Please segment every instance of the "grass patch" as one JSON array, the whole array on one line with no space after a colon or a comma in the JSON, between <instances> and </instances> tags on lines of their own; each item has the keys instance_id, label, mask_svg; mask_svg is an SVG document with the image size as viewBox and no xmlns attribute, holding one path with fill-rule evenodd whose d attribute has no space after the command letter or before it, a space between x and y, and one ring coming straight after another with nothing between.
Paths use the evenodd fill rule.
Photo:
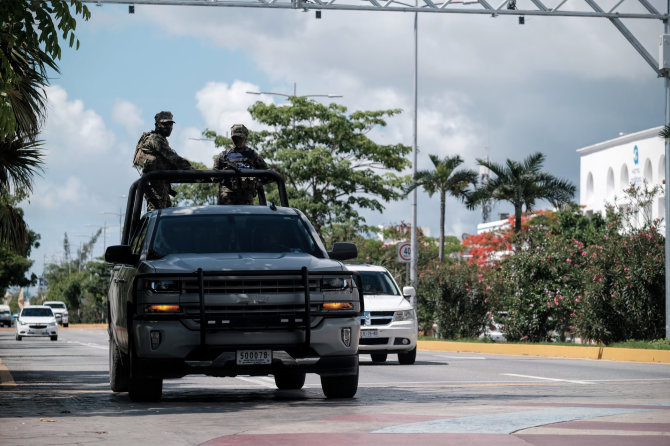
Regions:
<instances>
[{"instance_id":1,"label":"grass patch","mask_svg":"<svg viewBox=\"0 0 670 446\"><path fill-rule=\"evenodd\" d=\"M618 343L614 343L607 346L610 347L622 348L645 349L670 350L670 339L658 339L660 340L646 341L642 341L632 340Z\"/></svg>"}]
</instances>

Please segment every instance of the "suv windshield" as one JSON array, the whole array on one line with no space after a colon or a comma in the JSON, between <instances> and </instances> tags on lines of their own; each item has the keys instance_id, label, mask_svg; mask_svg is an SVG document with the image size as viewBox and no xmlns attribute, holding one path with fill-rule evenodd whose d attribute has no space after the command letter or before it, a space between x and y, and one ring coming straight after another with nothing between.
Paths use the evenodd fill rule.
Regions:
<instances>
[{"instance_id":1,"label":"suv windshield","mask_svg":"<svg viewBox=\"0 0 670 446\"><path fill-rule=\"evenodd\" d=\"M65 305L61 303L45 303L44 305L52 308L59 309L65 309Z\"/></svg>"},{"instance_id":2,"label":"suv windshield","mask_svg":"<svg viewBox=\"0 0 670 446\"><path fill-rule=\"evenodd\" d=\"M28 316L44 317L53 316L53 311L49 308L26 308L22 311L21 315L25 317Z\"/></svg>"},{"instance_id":3,"label":"suv windshield","mask_svg":"<svg viewBox=\"0 0 670 446\"><path fill-rule=\"evenodd\" d=\"M218 215L168 216L160 218L153 235L149 252L149 258L160 258L170 254L183 253L245 253L252 252L275 253L305 253L320 257L324 256L305 226L298 216L272 215Z\"/></svg>"},{"instance_id":4,"label":"suv windshield","mask_svg":"<svg viewBox=\"0 0 670 446\"><path fill-rule=\"evenodd\" d=\"M363 285L363 292L367 294L401 295L399 291L393 282L391 277L387 272L379 271L359 271L360 273Z\"/></svg>"}]
</instances>

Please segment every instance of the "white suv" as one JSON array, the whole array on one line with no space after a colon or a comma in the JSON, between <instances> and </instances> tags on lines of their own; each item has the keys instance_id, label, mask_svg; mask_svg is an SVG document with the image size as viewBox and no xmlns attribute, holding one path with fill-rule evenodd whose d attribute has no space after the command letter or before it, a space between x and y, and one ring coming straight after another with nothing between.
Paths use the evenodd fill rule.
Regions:
<instances>
[{"instance_id":1,"label":"white suv","mask_svg":"<svg viewBox=\"0 0 670 446\"><path fill-rule=\"evenodd\" d=\"M416 312L414 307L415 289L409 286L403 288L402 295L397 284L387 269L381 266L362 264L348 264L347 269L360 273L364 295L364 313L361 319L361 325L359 345L359 353L370 354L373 362L378 363L385 362L389 353L397 353L400 364L411 364L415 363L418 328Z\"/></svg>"},{"instance_id":2,"label":"white suv","mask_svg":"<svg viewBox=\"0 0 670 446\"><path fill-rule=\"evenodd\" d=\"M67 308L64 302L60 301L47 301L42 304L51 308L55 316L58 323L64 327L68 327L69 323L69 318Z\"/></svg>"}]
</instances>

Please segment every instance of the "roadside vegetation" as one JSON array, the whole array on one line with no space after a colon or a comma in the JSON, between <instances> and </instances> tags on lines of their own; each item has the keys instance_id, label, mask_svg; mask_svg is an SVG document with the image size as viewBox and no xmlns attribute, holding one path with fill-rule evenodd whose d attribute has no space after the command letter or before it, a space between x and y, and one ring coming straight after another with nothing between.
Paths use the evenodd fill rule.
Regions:
<instances>
[{"instance_id":1,"label":"roadside vegetation","mask_svg":"<svg viewBox=\"0 0 670 446\"><path fill-rule=\"evenodd\" d=\"M398 109L351 111L337 104L326 105L295 95L284 106L256 102L248 111L264 130L250 133L249 143L286 179L289 201L308 216L328 246L337 241L354 241L359 249L359 261L379 264L388 268L402 286L408 284L406 265L396 261L396 243L410 239L410 226L402 220L382 230L367 225L360 211L384 212L387 203L404 198L412 189L421 188L440 202L440 235L437 239L418 232L418 317L423 332L452 340L478 339L494 321L509 342L563 342L576 337L587 343L668 348L664 336L664 239L658 228L662 221L650 221L647 210L661 191L661 185L632 185L603 215L586 216L573 201L575 186L543 170L545 155L537 152L520 161L507 159L502 163L478 159L478 166L488 168L492 178L478 185L476 172L463 166L461 157L429 155L433 168L418 172L414 179L407 176L409 147L402 144L378 144L370 136L376 128L387 126L388 119L402 112ZM0 86L0 290L35 285L36 276L26 277L34 261L29 260L31 249L38 246L40 235L31 231L17 204L30 196L34 177L43 171L43 147L38 135L45 116L47 71L57 71L62 45L77 47L75 18L88 20L91 12L79 1L40 2L20 0L0 1L0 16L9 18L0 23L0 73L3 81ZM97 233L72 256L66 233L61 259L44 267L49 289L35 300L62 300L69 306L71 322L104 322L110 267L102 260L89 257L98 238ZM504 229L468 237L463 241L443 233L449 213L445 207L446 196L458 198L469 210L493 202L507 202L515 212ZM176 205L211 204L217 202L215 186L179 185ZM202 133L213 140L218 148L229 144L231 140L208 129ZM541 200L558 210L532 212ZM270 189L267 200L277 202L276 194ZM667 127L658 136L670 138ZM13 312L17 307L16 296L11 300Z\"/></svg>"}]
</instances>

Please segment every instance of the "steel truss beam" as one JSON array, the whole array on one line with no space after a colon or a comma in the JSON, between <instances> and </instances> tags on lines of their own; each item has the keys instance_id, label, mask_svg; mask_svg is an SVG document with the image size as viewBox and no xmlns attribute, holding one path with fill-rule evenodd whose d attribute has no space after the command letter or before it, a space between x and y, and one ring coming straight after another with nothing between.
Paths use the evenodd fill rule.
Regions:
<instances>
[{"instance_id":1,"label":"steel truss beam","mask_svg":"<svg viewBox=\"0 0 670 446\"><path fill-rule=\"evenodd\" d=\"M660 69L658 63L633 34L623 23L621 19L637 19L667 21L670 17L669 13L662 13L648 0L487 0L447 0L443 1L425 0L418 0L416 5L400 0L138 0L134 1L124 0L84 0L85 3L94 3L100 6L104 4L136 4L174 6L193 6L292 9L307 11L312 10L384 11L395 12L445 13L464 14L481 14L493 16L550 16L575 17L608 18L656 73L660 77L664 76ZM498 1L496 6L488 2Z\"/></svg>"},{"instance_id":2,"label":"steel truss beam","mask_svg":"<svg viewBox=\"0 0 670 446\"><path fill-rule=\"evenodd\" d=\"M599 0L599 4L591 0L545 0L544 4L542 0L500 0L495 7L486 0L448 0L441 2L430 0L420 0L417 7L409 2L394 0L139 0L135 1L121 0L85 0L86 3L105 4L134 4L188 6L234 7L316 10L364 10L410 12L420 12L497 15L570 16L583 17L652 19L661 20L668 18L668 14L659 12L648 0ZM526 9L520 9L522 1ZM594 9L591 4L597 5Z\"/></svg>"}]
</instances>

